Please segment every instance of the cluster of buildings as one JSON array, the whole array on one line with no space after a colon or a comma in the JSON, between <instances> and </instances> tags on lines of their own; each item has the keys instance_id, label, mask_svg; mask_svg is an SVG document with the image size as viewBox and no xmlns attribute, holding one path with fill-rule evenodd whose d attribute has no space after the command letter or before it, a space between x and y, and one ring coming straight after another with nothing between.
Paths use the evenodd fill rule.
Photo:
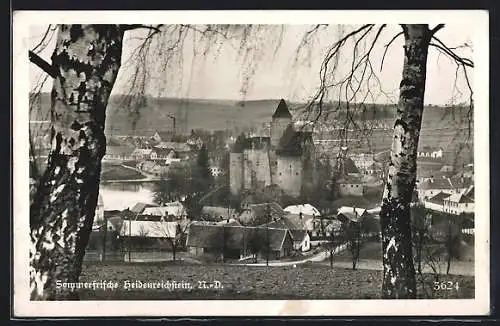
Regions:
<instances>
[{"instance_id":1,"label":"cluster of buildings","mask_svg":"<svg viewBox=\"0 0 500 326\"><path fill-rule=\"evenodd\" d=\"M150 176L157 177L167 172L172 165L181 164L188 161L193 158L202 146L203 142L200 137L193 136L181 141L177 139L174 133L167 131L155 131L151 136L115 136L115 143L108 144L106 150L106 154L103 159L104 162L120 164L125 162L134 163L134 167L143 173ZM210 167L213 176L220 176L225 173L219 166L215 165Z\"/></svg>"},{"instance_id":2,"label":"cluster of buildings","mask_svg":"<svg viewBox=\"0 0 500 326\"><path fill-rule=\"evenodd\" d=\"M234 210L207 206L203 208L202 218L189 220L182 202L173 202L159 206L154 204L138 203L130 209L123 211L103 211L98 207L93 228L100 231L105 220L107 231L113 231L121 240L133 245L137 249L145 243L153 247L160 243L183 239L180 248L195 256L208 255L235 260L255 259L257 258L275 260L290 256L296 253L305 253L311 250L314 241L327 239L331 234L340 232L340 224L346 222L359 222L376 216L363 209L343 206L335 217L322 217L318 209L309 204L293 205L283 208L275 202L248 205L239 213ZM100 199L99 206L103 205Z\"/></svg>"},{"instance_id":3,"label":"cluster of buildings","mask_svg":"<svg viewBox=\"0 0 500 326\"><path fill-rule=\"evenodd\" d=\"M459 177L443 177L439 178L430 177L417 183L417 190L419 197L427 209L438 212L442 212L453 215L468 214L474 214L474 182L473 178Z\"/></svg>"}]
</instances>

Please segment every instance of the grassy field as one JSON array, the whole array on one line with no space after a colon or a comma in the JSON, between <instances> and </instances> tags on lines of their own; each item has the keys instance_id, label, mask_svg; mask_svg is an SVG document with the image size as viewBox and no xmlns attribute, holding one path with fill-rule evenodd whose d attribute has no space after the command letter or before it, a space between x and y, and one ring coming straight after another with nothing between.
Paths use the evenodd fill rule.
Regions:
<instances>
[{"instance_id":1,"label":"grassy field","mask_svg":"<svg viewBox=\"0 0 500 326\"><path fill-rule=\"evenodd\" d=\"M113 290L91 289L80 290L80 300L190 300L231 299L236 300L259 299L380 299L381 271L355 270L336 268L332 269L327 266L311 264L294 267L258 267L215 265L193 265L181 262L164 262L162 263L85 263L80 281L117 281L118 288ZM426 284L427 294L422 289L422 284L420 284L419 298L474 298L474 278L462 276L443 276L442 281L460 282L459 289L440 291L429 293L429 288L432 288L432 279ZM192 284L192 289L124 289L125 281L160 282L174 281ZM218 280L223 288L199 288L199 281L205 281L208 286Z\"/></svg>"},{"instance_id":2,"label":"grassy field","mask_svg":"<svg viewBox=\"0 0 500 326\"><path fill-rule=\"evenodd\" d=\"M368 242L362 245L360 249L360 253L359 260L372 259L380 259L382 256L382 250L381 243L373 241L374 242ZM474 244L462 243L460 261L469 262L474 262ZM342 261L351 261L351 253L348 251L344 251L335 256L335 260ZM443 255L442 262L446 260Z\"/></svg>"}]
</instances>

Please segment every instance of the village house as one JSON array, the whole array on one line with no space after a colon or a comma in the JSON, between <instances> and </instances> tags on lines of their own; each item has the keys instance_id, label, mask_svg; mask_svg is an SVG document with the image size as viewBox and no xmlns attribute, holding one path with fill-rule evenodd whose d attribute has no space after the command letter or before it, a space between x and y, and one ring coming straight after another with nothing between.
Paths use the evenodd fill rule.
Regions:
<instances>
[{"instance_id":1,"label":"village house","mask_svg":"<svg viewBox=\"0 0 500 326\"><path fill-rule=\"evenodd\" d=\"M151 160L161 160L170 161L177 158L177 154L174 149L168 148L155 147L152 151L151 156Z\"/></svg>"},{"instance_id":2,"label":"village house","mask_svg":"<svg viewBox=\"0 0 500 326\"><path fill-rule=\"evenodd\" d=\"M161 206L157 207L148 207L143 210L142 215L159 216L165 220L170 219L187 219L187 212L184 206L181 202L177 201L176 202L166 203Z\"/></svg>"},{"instance_id":3,"label":"village house","mask_svg":"<svg viewBox=\"0 0 500 326\"><path fill-rule=\"evenodd\" d=\"M174 151L175 155L175 157L184 160L188 159L191 155L192 153L192 149L188 144L179 142L166 142L162 141L154 147L154 149L167 150Z\"/></svg>"},{"instance_id":4,"label":"village house","mask_svg":"<svg viewBox=\"0 0 500 326\"><path fill-rule=\"evenodd\" d=\"M147 174L148 174L156 176L161 176L168 172L169 168L169 164L162 160L157 160L155 161L149 160L145 161L141 161L141 162L137 164L137 168L143 172Z\"/></svg>"},{"instance_id":5,"label":"village house","mask_svg":"<svg viewBox=\"0 0 500 326\"><path fill-rule=\"evenodd\" d=\"M137 161L148 160L152 159L152 155L153 151L152 149L140 148L136 148L132 153L132 155L133 159Z\"/></svg>"},{"instance_id":6,"label":"village house","mask_svg":"<svg viewBox=\"0 0 500 326\"><path fill-rule=\"evenodd\" d=\"M378 219L378 215L374 215L366 209L353 207L343 206L338 209L337 218L340 222L345 223L358 223L360 227L362 237L368 236L378 235L380 232L380 225Z\"/></svg>"},{"instance_id":7,"label":"village house","mask_svg":"<svg viewBox=\"0 0 500 326\"><path fill-rule=\"evenodd\" d=\"M207 225L191 224L188 231L186 246L189 252L194 255L198 255L209 254L215 257L223 257L227 259L243 259L255 256L265 259L267 255L270 260L276 260L290 255L293 249L293 241L290 232L285 229L280 229L264 227L233 226L217 225Z\"/></svg>"},{"instance_id":8,"label":"village house","mask_svg":"<svg viewBox=\"0 0 500 326\"><path fill-rule=\"evenodd\" d=\"M444 212L444 199L445 199L451 196L449 195L451 194L440 191L439 192L432 196L423 200L424 207L427 209L439 212Z\"/></svg>"},{"instance_id":9,"label":"village house","mask_svg":"<svg viewBox=\"0 0 500 326\"><path fill-rule=\"evenodd\" d=\"M141 249L161 246L167 248L169 240L178 239L178 237L182 236L187 228L187 224L176 221L174 222L161 221L156 218L151 219L151 217L139 215L138 220L123 220L120 232L119 234L122 241L128 243L129 249L141 248Z\"/></svg>"},{"instance_id":10,"label":"village house","mask_svg":"<svg viewBox=\"0 0 500 326\"><path fill-rule=\"evenodd\" d=\"M433 211L442 212L455 215L459 215L463 213L474 213L474 187L472 186L467 189L458 193L454 193L450 195L449 193L440 192L434 196L425 200L424 203L424 207Z\"/></svg>"},{"instance_id":11,"label":"village house","mask_svg":"<svg viewBox=\"0 0 500 326\"><path fill-rule=\"evenodd\" d=\"M443 202L444 212L456 215L459 215L463 213L474 213L474 199L464 194L454 194L446 198L445 198Z\"/></svg>"},{"instance_id":12,"label":"village house","mask_svg":"<svg viewBox=\"0 0 500 326\"><path fill-rule=\"evenodd\" d=\"M436 178L432 176L431 177L418 182L417 185L418 196L421 200L425 200L432 197L440 192L442 192L450 195L453 194L458 194L468 189L473 183L473 178L455 177L451 178L444 176L440 178Z\"/></svg>"},{"instance_id":13,"label":"village house","mask_svg":"<svg viewBox=\"0 0 500 326\"><path fill-rule=\"evenodd\" d=\"M299 251L305 252L310 250L311 246L311 241L310 236L308 232L302 224L295 223L285 216L283 219L260 225L260 227L266 227L280 229L286 229L289 231L293 241L293 249Z\"/></svg>"},{"instance_id":14,"label":"village house","mask_svg":"<svg viewBox=\"0 0 500 326\"><path fill-rule=\"evenodd\" d=\"M257 225L266 223L283 218L286 214L279 204L273 202L268 203L256 204L250 204L244 208L238 218L241 224L246 225Z\"/></svg>"},{"instance_id":15,"label":"village house","mask_svg":"<svg viewBox=\"0 0 500 326\"><path fill-rule=\"evenodd\" d=\"M211 206L206 205L202 207L201 216L203 220L217 221L226 220L232 218L232 219L236 218L236 210L232 208L227 207L223 207Z\"/></svg>"},{"instance_id":16,"label":"village house","mask_svg":"<svg viewBox=\"0 0 500 326\"><path fill-rule=\"evenodd\" d=\"M120 162L133 160L134 159L133 155L134 149L130 147L126 146L108 146L110 145L106 146L106 153L103 158L104 161L115 161Z\"/></svg>"},{"instance_id":17,"label":"village house","mask_svg":"<svg viewBox=\"0 0 500 326\"><path fill-rule=\"evenodd\" d=\"M283 210L287 213L285 216L286 219L298 221L294 223L299 223L304 226L302 227L309 232L312 232L314 229L314 220L320 217L321 215L318 209L316 209L313 205L309 204L301 204L299 205L292 205L288 206Z\"/></svg>"},{"instance_id":18,"label":"village house","mask_svg":"<svg viewBox=\"0 0 500 326\"><path fill-rule=\"evenodd\" d=\"M340 196L360 196L360 197L364 196L364 195L366 191L366 187L364 183L360 180L358 178L348 177L344 177L346 178L342 178L337 181L338 187L338 189Z\"/></svg>"},{"instance_id":19,"label":"village house","mask_svg":"<svg viewBox=\"0 0 500 326\"><path fill-rule=\"evenodd\" d=\"M136 214L134 215L142 214L145 209L149 207L157 207L160 205L148 203L144 203L138 202L140 203L137 203L130 209L131 213Z\"/></svg>"},{"instance_id":20,"label":"village house","mask_svg":"<svg viewBox=\"0 0 500 326\"><path fill-rule=\"evenodd\" d=\"M438 159L442 159L443 157L443 148L434 148L429 146L425 146L418 150L417 154L417 158L425 158Z\"/></svg>"}]
</instances>

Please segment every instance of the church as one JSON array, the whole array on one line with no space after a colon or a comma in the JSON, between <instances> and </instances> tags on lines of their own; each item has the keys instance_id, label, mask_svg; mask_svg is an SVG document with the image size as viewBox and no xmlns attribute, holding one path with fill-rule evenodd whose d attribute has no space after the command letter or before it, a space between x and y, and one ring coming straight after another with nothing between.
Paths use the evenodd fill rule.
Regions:
<instances>
[{"instance_id":1,"label":"church","mask_svg":"<svg viewBox=\"0 0 500 326\"><path fill-rule=\"evenodd\" d=\"M296 130L290 111L285 101L281 99L271 119L269 135L239 137L231 150L229 171L230 177L230 191L234 196L246 190L262 189L267 186L276 185L286 194L295 197L300 196L303 185L312 178L314 145L311 131Z\"/></svg>"}]
</instances>

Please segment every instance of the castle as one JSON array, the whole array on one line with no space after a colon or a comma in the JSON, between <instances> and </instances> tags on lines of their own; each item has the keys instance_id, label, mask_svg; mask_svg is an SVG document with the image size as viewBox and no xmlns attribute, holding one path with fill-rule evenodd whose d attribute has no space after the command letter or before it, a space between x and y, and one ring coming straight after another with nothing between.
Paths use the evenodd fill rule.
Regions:
<instances>
[{"instance_id":1,"label":"castle","mask_svg":"<svg viewBox=\"0 0 500 326\"><path fill-rule=\"evenodd\" d=\"M314 145L311 131L295 130L291 114L284 100L281 99L272 117L269 135L239 137L233 147L230 154L230 190L233 195L240 194L243 190L261 189L267 186L277 185L285 194L296 197L300 195L303 185L312 178Z\"/></svg>"}]
</instances>

